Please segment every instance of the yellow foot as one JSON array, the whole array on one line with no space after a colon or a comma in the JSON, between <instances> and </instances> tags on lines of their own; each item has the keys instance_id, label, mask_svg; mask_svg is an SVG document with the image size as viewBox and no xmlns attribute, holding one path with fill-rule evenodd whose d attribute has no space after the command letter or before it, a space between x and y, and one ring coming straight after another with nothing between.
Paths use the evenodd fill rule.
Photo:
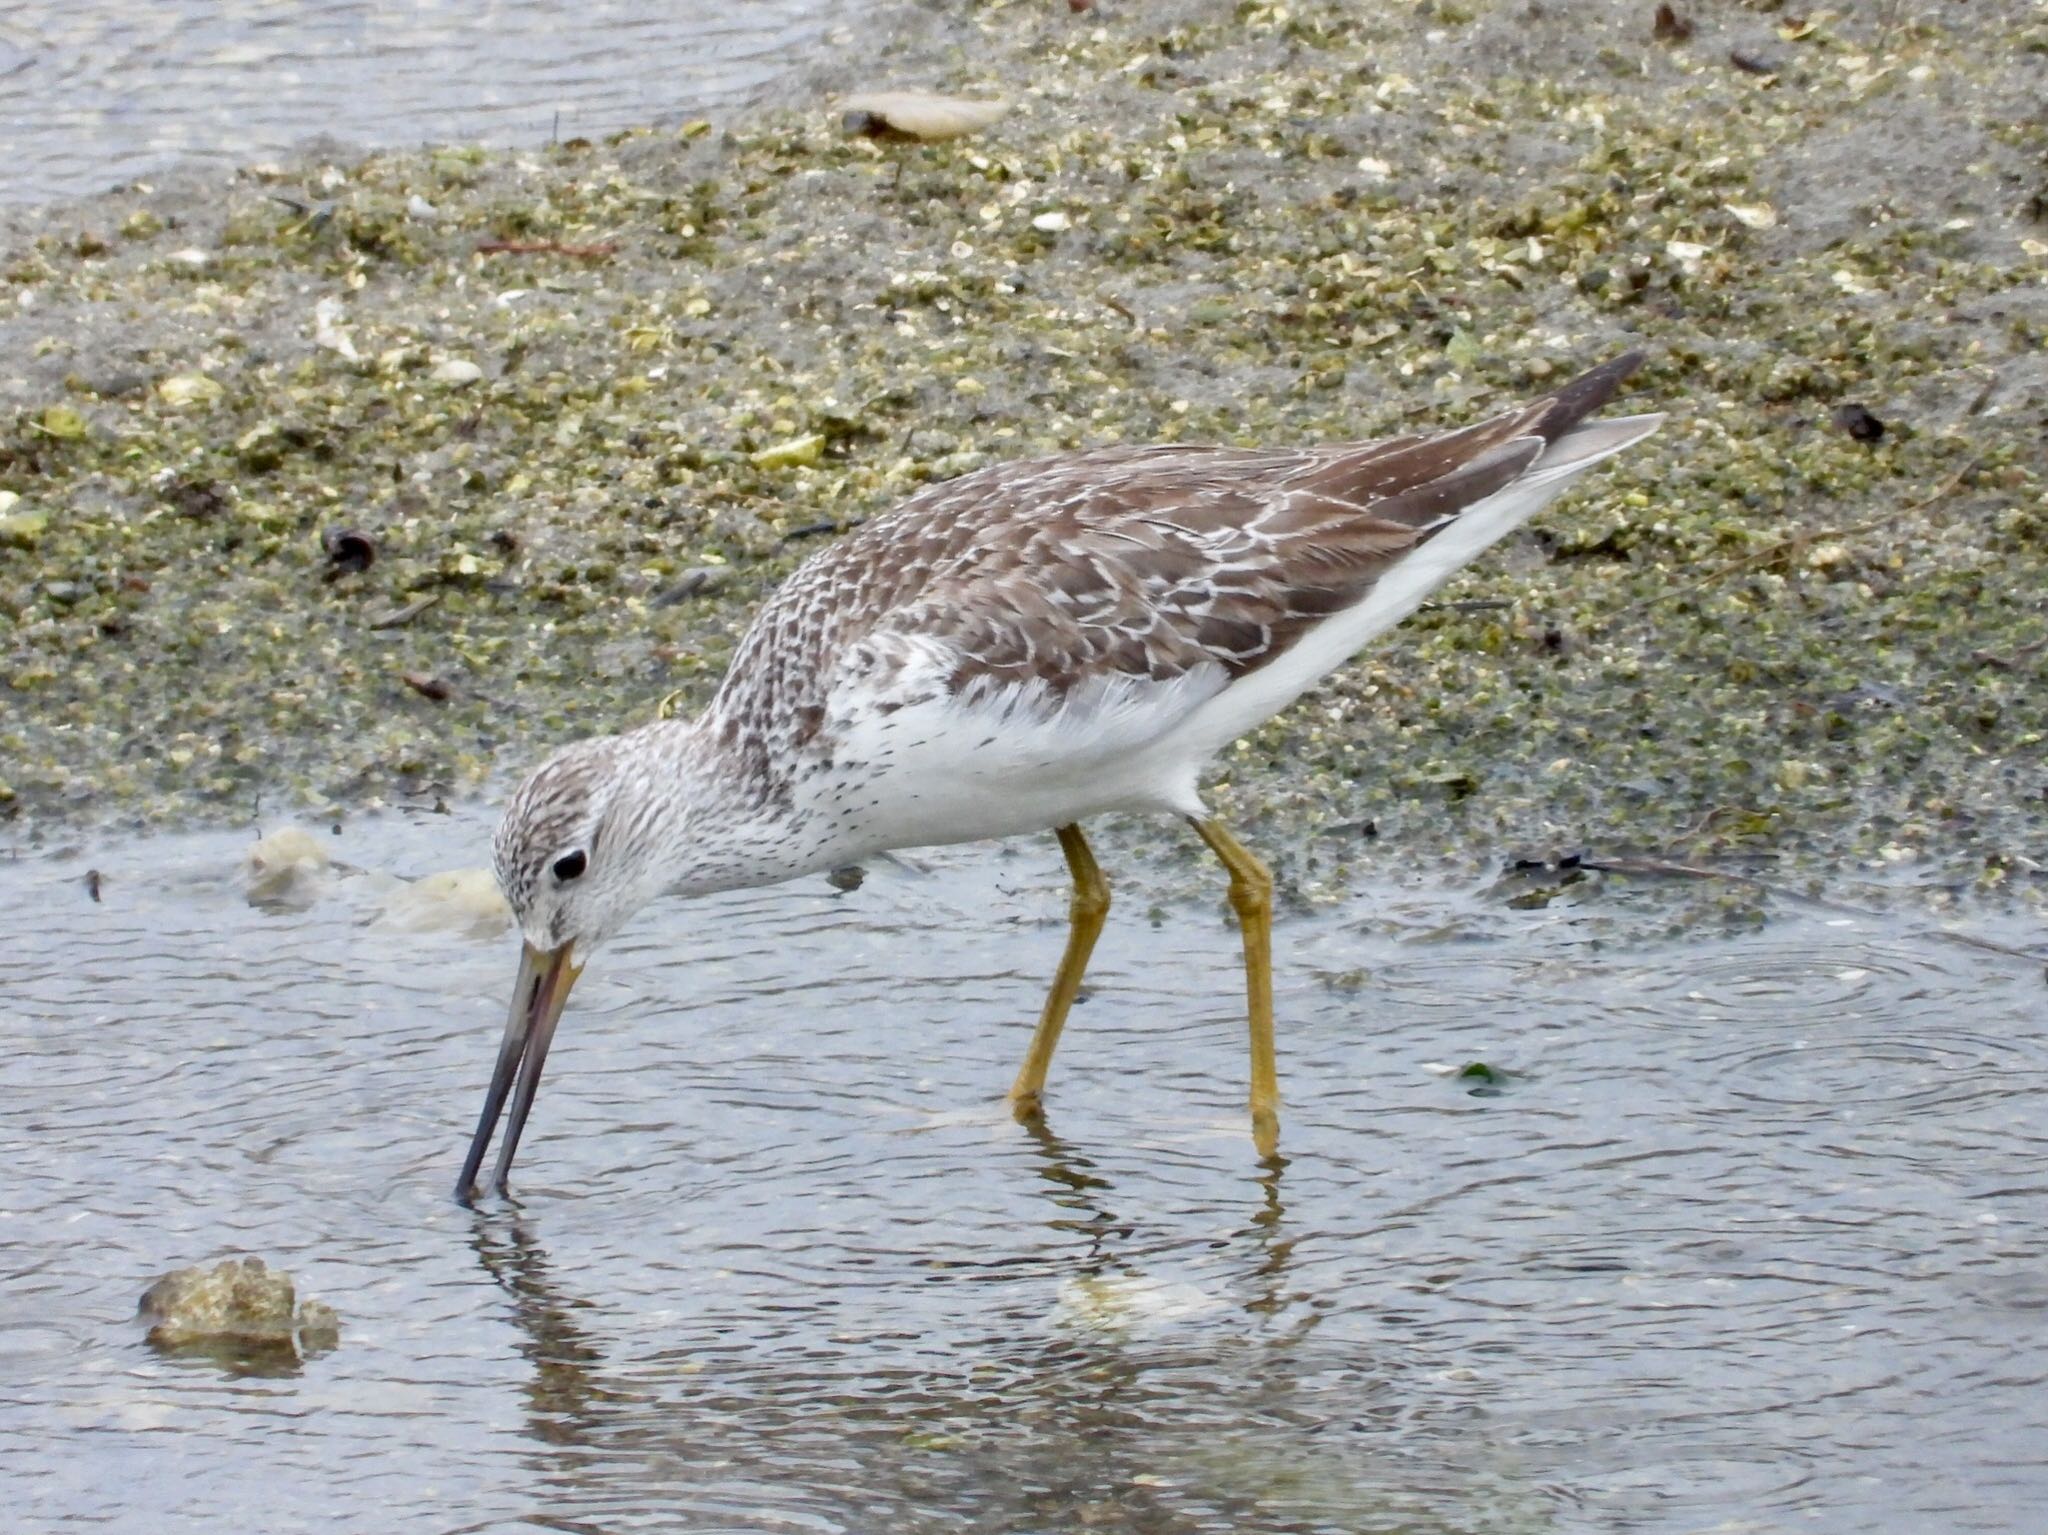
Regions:
<instances>
[{"instance_id":1,"label":"yellow foot","mask_svg":"<svg viewBox=\"0 0 2048 1535\"><path fill-rule=\"evenodd\" d=\"M1278 1156L1279 1124L1277 1113L1273 1109L1254 1110L1252 1126L1255 1147L1262 1160L1270 1160Z\"/></svg>"}]
</instances>

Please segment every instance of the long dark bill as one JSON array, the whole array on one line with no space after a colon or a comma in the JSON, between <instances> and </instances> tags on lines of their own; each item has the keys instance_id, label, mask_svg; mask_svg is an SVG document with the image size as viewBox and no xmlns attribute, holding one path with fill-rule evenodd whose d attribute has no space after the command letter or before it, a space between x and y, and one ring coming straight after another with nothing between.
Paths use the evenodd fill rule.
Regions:
<instances>
[{"instance_id":1,"label":"long dark bill","mask_svg":"<svg viewBox=\"0 0 2048 1535\"><path fill-rule=\"evenodd\" d=\"M571 943L547 952L525 944L502 1042L478 1125L455 1190L456 1200L467 1204L474 1193L476 1177L517 1075L517 1090L491 1182L497 1193L505 1192L507 1176L535 1096L556 1025L581 967L573 963Z\"/></svg>"}]
</instances>

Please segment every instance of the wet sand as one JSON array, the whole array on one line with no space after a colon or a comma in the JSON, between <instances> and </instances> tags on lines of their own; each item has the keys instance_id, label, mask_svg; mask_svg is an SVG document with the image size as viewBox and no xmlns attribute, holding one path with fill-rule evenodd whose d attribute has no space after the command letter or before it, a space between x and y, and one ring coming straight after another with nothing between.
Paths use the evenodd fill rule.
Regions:
<instances>
[{"instance_id":1,"label":"wet sand","mask_svg":"<svg viewBox=\"0 0 2048 1535\"><path fill-rule=\"evenodd\" d=\"M1470 419L1629 344L1652 355L1627 405L1673 410L1668 430L1445 592L1446 608L1420 617L1230 757L1215 797L1273 847L1297 891L1339 893L1363 863L1466 864L1616 849L1737 865L1790 883L1868 881L1936 899L2042 900L2045 549L2037 8L1900 6L1794 26L1778 15L1700 10L1686 41L1653 38L1647 6L1176 4L1088 12L1014 3L887 22L726 128L693 123L513 154L454 148L308 160L0 216L0 344L16 362L0 403L1 806L20 829L118 817L157 825L456 798L522 768L550 743L704 698L755 601L817 542L926 482L992 459L1120 440L1303 441ZM1014 97L1017 110L978 138L908 150L842 137L830 92L884 82Z\"/></svg>"}]
</instances>

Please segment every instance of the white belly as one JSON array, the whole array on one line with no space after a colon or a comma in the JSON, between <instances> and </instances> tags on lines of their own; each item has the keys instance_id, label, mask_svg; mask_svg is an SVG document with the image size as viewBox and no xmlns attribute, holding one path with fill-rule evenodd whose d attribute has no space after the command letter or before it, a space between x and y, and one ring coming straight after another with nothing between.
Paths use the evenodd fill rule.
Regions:
<instances>
[{"instance_id":1,"label":"white belly","mask_svg":"<svg viewBox=\"0 0 2048 1535\"><path fill-rule=\"evenodd\" d=\"M818 775L801 789L805 809L821 820L846 826L835 845L846 858L883 849L997 838L1044 830L1113 811L1201 814L1195 783L1203 759L1150 749L1203 697L1215 694L1223 676L1219 667L1164 683L1118 678L1116 688L1076 693L1062 709L1019 693L978 708L943 699L908 706L888 715L855 713L844 753L848 771Z\"/></svg>"},{"instance_id":2,"label":"white belly","mask_svg":"<svg viewBox=\"0 0 2048 1535\"><path fill-rule=\"evenodd\" d=\"M878 699L840 694L833 699L849 772L809 791L808 807L844 833L835 840L847 858L882 849L994 838L1052 828L1116 810L1203 815L1196 780L1214 753L1276 714L1417 607L1457 571L1548 503L1584 471L1655 429L1659 416L1596 422L1563 441L1529 475L1474 506L1390 569L1358 604L1324 620L1273 661L1232 680L1220 664L1205 665L1164 683L1117 673L1089 679L1058 699L1034 685L1015 686L974 707L944 696L937 684L954 659L933 656L929 675L911 682L925 700L884 711Z\"/></svg>"}]
</instances>

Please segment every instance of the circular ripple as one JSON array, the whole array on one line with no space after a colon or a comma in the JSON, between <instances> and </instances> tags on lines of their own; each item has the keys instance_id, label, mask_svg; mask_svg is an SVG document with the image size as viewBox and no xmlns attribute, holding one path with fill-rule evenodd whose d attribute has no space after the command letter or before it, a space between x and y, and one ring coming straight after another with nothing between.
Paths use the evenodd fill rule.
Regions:
<instances>
[{"instance_id":1,"label":"circular ripple","mask_svg":"<svg viewBox=\"0 0 2048 1535\"><path fill-rule=\"evenodd\" d=\"M1466 1017L1498 1007L1502 999L1525 994L1549 966L1540 961L1474 950L1451 949L1399 960L1365 970L1366 989L1376 1000L1409 1016L1434 1014Z\"/></svg>"},{"instance_id":2,"label":"circular ripple","mask_svg":"<svg viewBox=\"0 0 2048 1535\"><path fill-rule=\"evenodd\" d=\"M1904 1112L1929 1112L1980 1098L2004 1096L2012 1092L2003 1042L1955 1033L1938 1040L1890 1033L1821 1041L1798 1040L1736 1051L1712 1063L1730 1080L1730 1091L1739 1100L1786 1106L1825 1103L1841 1105L1883 1105Z\"/></svg>"},{"instance_id":3,"label":"circular ripple","mask_svg":"<svg viewBox=\"0 0 2048 1535\"><path fill-rule=\"evenodd\" d=\"M1834 948L1789 942L1743 946L1739 951L1688 955L1677 961L1671 973L1673 999L1709 1013L1731 1016L1769 1016L1781 1021L1803 1018L1829 1023L1869 1006L1880 995L1905 983L1915 970L1897 955L1870 945L1849 943Z\"/></svg>"}]
</instances>

